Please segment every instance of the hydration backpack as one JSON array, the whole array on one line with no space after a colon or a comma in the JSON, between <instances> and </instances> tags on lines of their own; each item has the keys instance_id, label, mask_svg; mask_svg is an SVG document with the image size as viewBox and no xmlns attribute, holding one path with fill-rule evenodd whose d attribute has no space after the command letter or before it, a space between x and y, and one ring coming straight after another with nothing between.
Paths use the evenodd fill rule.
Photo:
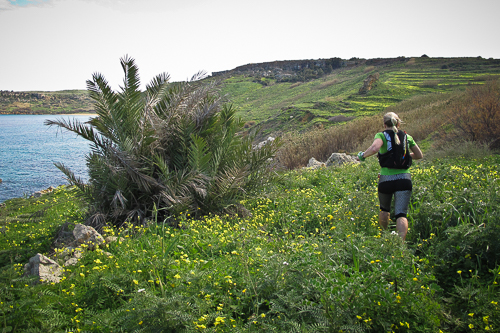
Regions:
<instances>
[{"instance_id":1,"label":"hydration backpack","mask_svg":"<svg viewBox=\"0 0 500 333\"><path fill-rule=\"evenodd\" d=\"M399 130L397 134L401 143L398 146L394 141L395 135L394 131L390 130L385 130L383 133L386 139L387 143L387 152L383 154L378 153L379 162L380 166L395 169L408 169L412 163L412 159L410 153L408 141L406 132Z\"/></svg>"}]
</instances>

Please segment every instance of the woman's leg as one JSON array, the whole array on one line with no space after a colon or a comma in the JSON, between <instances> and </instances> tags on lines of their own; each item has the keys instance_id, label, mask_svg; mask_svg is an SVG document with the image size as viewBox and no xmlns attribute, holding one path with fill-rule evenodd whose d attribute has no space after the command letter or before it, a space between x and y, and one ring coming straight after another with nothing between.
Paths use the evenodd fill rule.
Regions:
<instances>
[{"instance_id":1,"label":"woman's leg","mask_svg":"<svg viewBox=\"0 0 500 333\"><path fill-rule=\"evenodd\" d=\"M399 236L405 241L406 236L408 231L408 222L406 217L399 217L396 222L396 230Z\"/></svg>"},{"instance_id":2,"label":"woman's leg","mask_svg":"<svg viewBox=\"0 0 500 333\"><path fill-rule=\"evenodd\" d=\"M390 218L390 212L392 197L392 193L381 193L379 190L378 194L380 207L379 218L379 225L383 228L381 229L386 230L388 226L388 222Z\"/></svg>"},{"instance_id":3,"label":"woman's leg","mask_svg":"<svg viewBox=\"0 0 500 333\"><path fill-rule=\"evenodd\" d=\"M394 193L395 208L396 226L396 230L398 234L404 241L406 237L408 230L408 225L407 214L410 200L412 191L408 190L406 191L398 191Z\"/></svg>"},{"instance_id":4,"label":"woman's leg","mask_svg":"<svg viewBox=\"0 0 500 333\"><path fill-rule=\"evenodd\" d=\"M381 229L386 230L388 226L388 222L390 218L390 213L385 211L380 211L379 214L379 225L383 228Z\"/></svg>"}]
</instances>

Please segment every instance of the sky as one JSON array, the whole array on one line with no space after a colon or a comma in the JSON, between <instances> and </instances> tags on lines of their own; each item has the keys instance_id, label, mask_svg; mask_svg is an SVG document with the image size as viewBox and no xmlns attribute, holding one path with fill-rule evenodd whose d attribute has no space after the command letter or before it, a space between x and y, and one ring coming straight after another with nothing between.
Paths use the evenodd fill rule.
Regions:
<instances>
[{"instance_id":1,"label":"sky","mask_svg":"<svg viewBox=\"0 0 500 333\"><path fill-rule=\"evenodd\" d=\"M199 71L205 71L209 75L215 71L229 70L245 64L281 60L322 59L337 57L344 59L357 58L418 57L425 54L431 57L467 57L500 58L498 14L500 10L499 0L314 0L50 0L0 0L0 90L27 91L53 91L75 89L86 89L86 80L91 79L93 73L102 73L114 89L118 89L124 79L119 59L127 55L136 59L143 87L155 76L163 72L169 73L172 81L188 80Z\"/></svg>"}]
</instances>

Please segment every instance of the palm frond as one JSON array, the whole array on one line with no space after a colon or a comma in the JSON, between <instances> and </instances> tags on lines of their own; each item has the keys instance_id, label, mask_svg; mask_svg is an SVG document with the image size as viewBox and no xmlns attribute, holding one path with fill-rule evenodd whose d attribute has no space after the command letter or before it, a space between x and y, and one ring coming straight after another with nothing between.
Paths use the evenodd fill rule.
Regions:
<instances>
[{"instance_id":1,"label":"palm frond","mask_svg":"<svg viewBox=\"0 0 500 333\"><path fill-rule=\"evenodd\" d=\"M93 199L91 186L87 185L80 177L76 177L76 175L68 168L63 164L61 163L57 163L57 162L53 164L66 176L66 180L72 185L76 186L81 194L86 198L86 199L91 200Z\"/></svg>"}]
</instances>

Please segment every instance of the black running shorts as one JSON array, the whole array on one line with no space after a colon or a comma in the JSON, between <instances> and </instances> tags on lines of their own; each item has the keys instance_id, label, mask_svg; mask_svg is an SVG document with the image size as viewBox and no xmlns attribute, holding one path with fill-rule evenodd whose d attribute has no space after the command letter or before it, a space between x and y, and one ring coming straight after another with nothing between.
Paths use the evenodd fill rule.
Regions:
<instances>
[{"instance_id":1,"label":"black running shorts","mask_svg":"<svg viewBox=\"0 0 500 333\"><path fill-rule=\"evenodd\" d=\"M394 196L394 204L395 218L403 217L407 217L408 208L412 191L412 185L411 176L408 172L403 174L391 175L381 175L379 180L378 191L380 206L380 210L386 212L390 212L392 200Z\"/></svg>"}]
</instances>

